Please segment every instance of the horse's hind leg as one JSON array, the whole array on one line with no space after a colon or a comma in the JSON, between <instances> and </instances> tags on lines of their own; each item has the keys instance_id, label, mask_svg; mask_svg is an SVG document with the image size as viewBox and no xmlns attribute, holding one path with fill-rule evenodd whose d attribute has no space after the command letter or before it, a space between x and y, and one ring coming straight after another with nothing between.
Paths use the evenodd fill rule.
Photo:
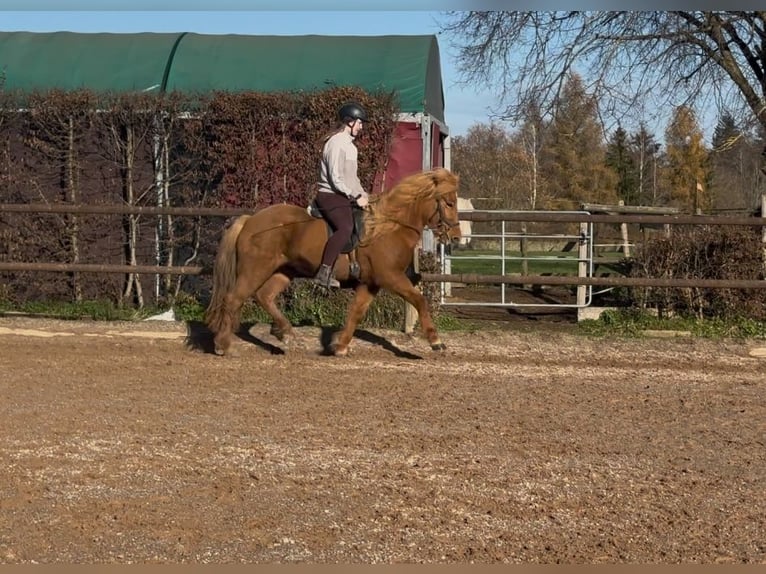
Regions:
<instances>
[{"instance_id":1,"label":"horse's hind leg","mask_svg":"<svg viewBox=\"0 0 766 574\"><path fill-rule=\"evenodd\" d=\"M255 296L257 301L268 314L272 317L273 321L271 328L271 334L281 341L288 342L293 334L292 326L276 304L276 299L287 287L292 279L283 273L275 273L257 290Z\"/></svg>"},{"instance_id":2,"label":"horse's hind leg","mask_svg":"<svg viewBox=\"0 0 766 574\"><path fill-rule=\"evenodd\" d=\"M222 355L229 353L234 331L238 329L241 310L245 302L252 294L255 289L261 286L266 278L258 273L250 271L241 271L237 278L234 288L224 298L224 313L225 319L222 323L214 338L215 354Z\"/></svg>"}]
</instances>

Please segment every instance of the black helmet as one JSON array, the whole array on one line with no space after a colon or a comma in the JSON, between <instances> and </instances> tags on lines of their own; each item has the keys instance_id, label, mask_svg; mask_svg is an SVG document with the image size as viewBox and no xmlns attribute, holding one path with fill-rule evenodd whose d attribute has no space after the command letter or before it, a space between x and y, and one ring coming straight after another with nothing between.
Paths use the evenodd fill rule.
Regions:
<instances>
[{"instance_id":1,"label":"black helmet","mask_svg":"<svg viewBox=\"0 0 766 574\"><path fill-rule=\"evenodd\" d=\"M368 121L367 115L364 109L358 104L353 101L342 106L339 110L338 114L340 121L345 122L352 120L358 119L364 122Z\"/></svg>"}]
</instances>

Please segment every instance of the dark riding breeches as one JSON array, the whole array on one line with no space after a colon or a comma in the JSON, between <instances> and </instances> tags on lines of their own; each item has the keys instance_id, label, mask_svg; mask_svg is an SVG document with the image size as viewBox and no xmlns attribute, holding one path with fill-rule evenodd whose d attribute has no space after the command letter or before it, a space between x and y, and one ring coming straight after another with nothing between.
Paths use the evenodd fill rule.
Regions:
<instances>
[{"instance_id":1,"label":"dark riding breeches","mask_svg":"<svg viewBox=\"0 0 766 574\"><path fill-rule=\"evenodd\" d=\"M323 216L329 223L332 228L333 232L325 246L321 263L332 267L344 247L350 239L353 229L353 216L351 200L343 195L327 192L317 192L315 202Z\"/></svg>"}]
</instances>

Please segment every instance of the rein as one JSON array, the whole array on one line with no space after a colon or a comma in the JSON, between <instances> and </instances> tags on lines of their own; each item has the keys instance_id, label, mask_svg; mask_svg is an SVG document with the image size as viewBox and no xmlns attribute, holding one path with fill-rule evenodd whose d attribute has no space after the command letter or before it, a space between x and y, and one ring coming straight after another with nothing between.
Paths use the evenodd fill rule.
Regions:
<instances>
[{"instance_id":1,"label":"rein","mask_svg":"<svg viewBox=\"0 0 766 574\"><path fill-rule=\"evenodd\" d=\"M434 230L440 238L446 238L450 229L455 227L459 227L459 222L450 221L445 215L441 198L436 198L436 207L433 213L428 219L425 227ZM423 230L415 226L391 217L385 217L386 220L413 231L420 236ZM435 226L429 223L438 215L438 220Z\"/></svg>"},{"instance_id":2,"label":"rein","mask_svg":"<svg viewBox=\"0 0 766 574\"><path fill-rule=\"evenodd\" d=\"M451 228L459 227L459 222L449 220L445 215L442 203L444 199L436 198L436 207L434 211L427 221L425 227L434 231L439 238L446 238ZM259 235L284 227L300 224L307 223L314 220L316 218L310 217L303 220L294 221L287 223L279 223L258 231L255 235ZM424 230L415 226L391 217L385 217L386 220L413 231L420 236ZM434 226L430 223L438 214L438 221Z\"/></svg>"}]
</instances>

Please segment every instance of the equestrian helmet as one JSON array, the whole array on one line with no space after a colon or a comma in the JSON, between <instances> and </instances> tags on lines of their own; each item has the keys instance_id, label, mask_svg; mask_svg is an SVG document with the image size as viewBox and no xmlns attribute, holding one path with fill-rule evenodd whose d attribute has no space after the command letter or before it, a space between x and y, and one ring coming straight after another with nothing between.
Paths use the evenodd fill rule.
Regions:
<instances>
[{"instance_id":1,"label":"equestrian helmet","mask_svg":"<svg viewBox=\"0 0 766 574\"><path fill-rule=\"evenodd\" d=\"M349 121L358 119L366 123L368 119L366 112L358 103L350 102L342 106L339 110L338 114L340 121L345 123Z\"/></svg>"}]
</instances>

